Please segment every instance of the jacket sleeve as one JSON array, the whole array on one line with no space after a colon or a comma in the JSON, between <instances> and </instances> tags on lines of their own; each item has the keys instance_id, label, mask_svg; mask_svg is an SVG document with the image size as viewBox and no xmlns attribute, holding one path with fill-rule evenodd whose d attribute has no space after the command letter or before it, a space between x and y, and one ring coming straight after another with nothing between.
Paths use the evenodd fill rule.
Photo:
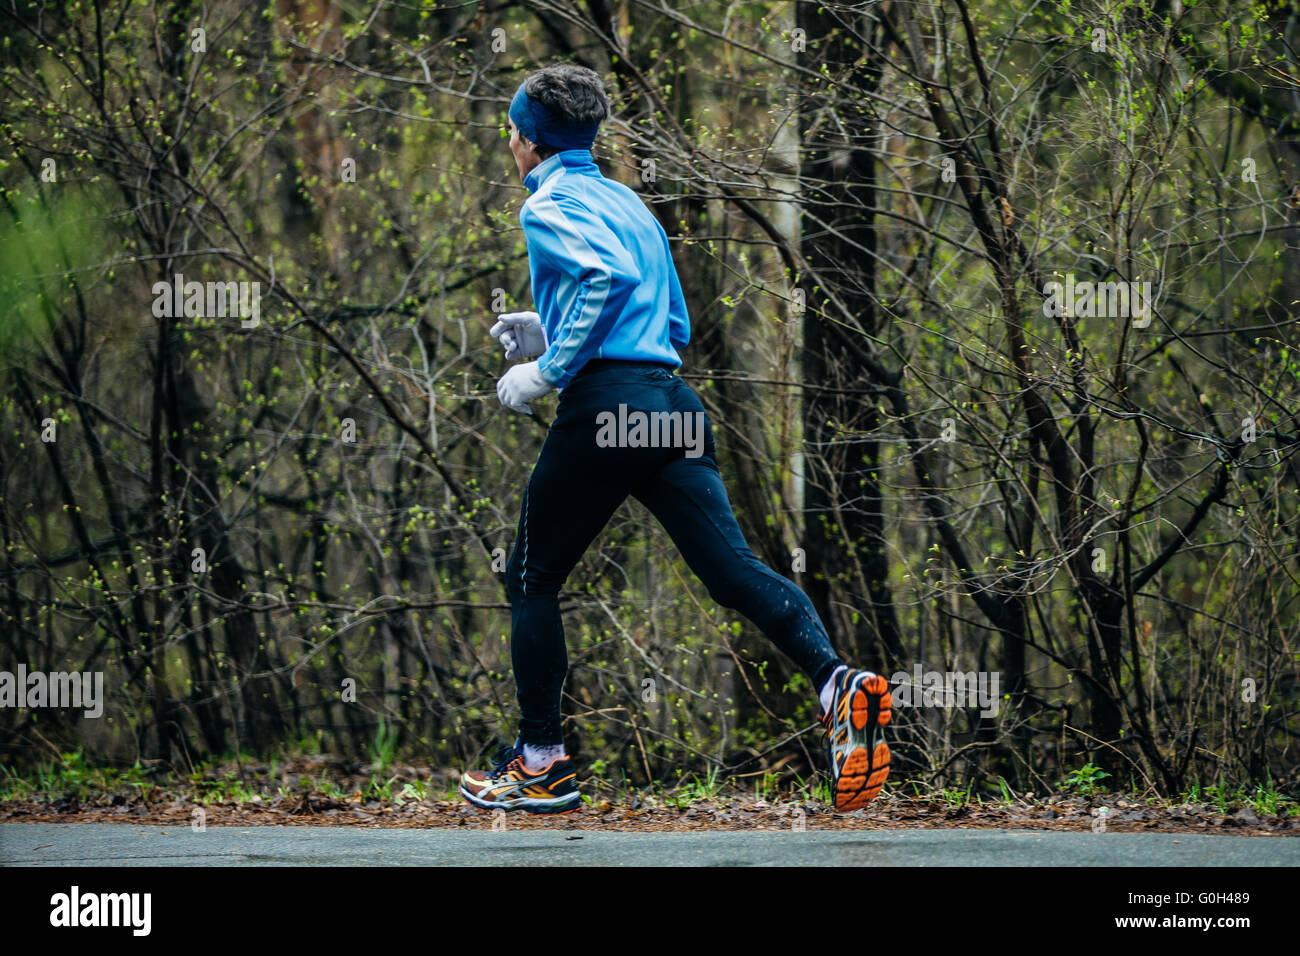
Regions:
<instances>
[{"instance_id":1,"label":"jacket sleeve","mask_svg":"<svg viewBox=\"0 0 1300 956\"><path fill-rule=\"evenodd\" d=\"M526 206L521 219L527 243L531 269L559 271L576 283L576 292L568 302L543 301L534 303L551 333L548 348L537 361L543 378L562 389L597 352L642 279L633 256L603 221L580 204L562 197L540 196Z\"/></svg>"}]
</instances>

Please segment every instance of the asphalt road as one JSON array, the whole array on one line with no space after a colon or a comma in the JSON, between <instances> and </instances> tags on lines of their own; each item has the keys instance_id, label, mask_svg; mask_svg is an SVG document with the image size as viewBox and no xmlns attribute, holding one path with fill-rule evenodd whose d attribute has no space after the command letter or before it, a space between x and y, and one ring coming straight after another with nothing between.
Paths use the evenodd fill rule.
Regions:
<instances>
[{"instance_id":1,"label":"asphalt road","mask_svg":"<svg viewBox=\"0 0 1300 956\"><path fill-rule=\"evenodd\" d=\"M846 865L857 866L1300 866L1300 839L1272 837L956 829L942 830L813 831L771 830L657 833L468 829L370 829L314 826L212 827L199 834L187 828L106 824L0 824L0 866L243 866L426 865L459 866L505 865L678 866Z\"/></svg>"}]
</instances>

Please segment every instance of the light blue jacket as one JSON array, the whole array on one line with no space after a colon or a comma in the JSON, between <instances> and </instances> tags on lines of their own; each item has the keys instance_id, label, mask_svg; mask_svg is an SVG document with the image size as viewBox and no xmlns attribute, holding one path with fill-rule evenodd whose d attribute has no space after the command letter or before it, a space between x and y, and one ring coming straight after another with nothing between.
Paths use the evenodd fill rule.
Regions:
<instances>
[{"instance_id":1,"label":"light blue jacket","mask_svg":"<svg viewBox=\"0 0 1300 956\"><path fill-rule=\"evenodd\" d=\"M538 360L541 374L557 388L564 388L588 361L595 358L659 362L676 367L682 363L678 350L690 341L689 319L664 229L633 190L601 174L588 149L572 149L555 153L528 173L523 182L531 193L519 213L530 260L532 297L550 345Z\"/></svg>"}]
</instances>

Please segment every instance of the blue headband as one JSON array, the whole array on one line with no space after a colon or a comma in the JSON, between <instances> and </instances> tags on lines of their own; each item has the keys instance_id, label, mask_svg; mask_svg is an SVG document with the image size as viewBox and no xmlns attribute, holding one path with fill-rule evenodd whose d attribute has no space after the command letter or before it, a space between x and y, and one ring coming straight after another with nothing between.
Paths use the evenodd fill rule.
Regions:
<instances>
[{"instance_id":1,"label":"blue headband","mask_svg":"<svg viewBox=\"0 0 1300 956\"><path fill-rule=\"evenodd\" d=\"M579 149L592 149L599 124L572 124L526 94L522 82L511 103L508 114L521 134L536 145L545 146L556 150Z\"/></svg>"}]
</instances>

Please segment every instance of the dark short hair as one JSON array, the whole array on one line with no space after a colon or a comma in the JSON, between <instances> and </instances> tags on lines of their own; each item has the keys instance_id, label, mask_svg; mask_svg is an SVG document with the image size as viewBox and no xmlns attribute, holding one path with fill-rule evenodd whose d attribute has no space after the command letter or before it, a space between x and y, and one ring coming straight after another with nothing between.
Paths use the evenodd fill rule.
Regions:
<instances>
[{"instance_id":1,"label":"dark short hair","mask_svg":"<svg viewBox=\"0 0 1300 956\"><path fill-rule=\"evenodd\" d=\"M591 69L573 64L558 64L534 72L524 81L524 92L531 98L538 101L550 111L565 118L575 126L602 122L609 116L609 101L600 76ZM538 155L544 159L555 153L555 149L534 143Z\"/></svg>"}]
</instances>

